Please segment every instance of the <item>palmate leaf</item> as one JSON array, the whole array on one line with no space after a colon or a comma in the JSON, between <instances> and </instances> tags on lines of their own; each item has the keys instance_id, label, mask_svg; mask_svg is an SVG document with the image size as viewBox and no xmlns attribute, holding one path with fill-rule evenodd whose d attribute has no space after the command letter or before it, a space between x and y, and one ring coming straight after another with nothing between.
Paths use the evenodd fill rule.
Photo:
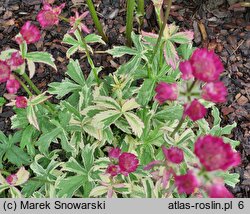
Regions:
<instances>
[{"instance_id":1,"label":"palmate leaf","mask_svg":"<svg viewBox=\"0 0 250 214\"><path fill-rule=\"evenodd\" d=\"M66 78L65 80L60 83L56 82L51 83L50 82L48 92L51 94L53 94L57 95L56 98L60 99L66 95L72 92L79 91L83 88L79 85L72 82L68 79Z\"/></svg>"},{"instance_id":2,"label":"palmate leaf","mask_svg":"<svg viewBox=\"0 0 250 214\"><path fill-rule=\"evenodd\" d=\"M121 109L120 105L116 102L113 98L105 96L100 96L98 97L94 100L94 101L98 107L109 109L111 109L115 110L120 111Z\"/></svg>"},{"instance_id":3,"label":"palmate leaf","mask_svg":"<svg viewBox=\"0 0 250 214\"><path fill-rule=\"evenodd\" d=\"M61 197L71 198L74 194L80 187L84 185L84 181L85 182L87 177L82 175L77 175L73 176L70 176L61 180L57 186L57 187L59 190L57 194L58 197L63 198Z\"/></svg>"},{"instance_id":4,"label":"palmate leaf","mask_svg":"<svg viewBox=\"0 0 250 214\"><path fill-rule=\"evenodd\" d=\"M92 124L94 127L101 128L105 129L115 122L118 118L122 116L122 113L120 111L114 110L106 110L108 111L103 111L95 115L92 121Z\"/></svg>"}]
</instances>

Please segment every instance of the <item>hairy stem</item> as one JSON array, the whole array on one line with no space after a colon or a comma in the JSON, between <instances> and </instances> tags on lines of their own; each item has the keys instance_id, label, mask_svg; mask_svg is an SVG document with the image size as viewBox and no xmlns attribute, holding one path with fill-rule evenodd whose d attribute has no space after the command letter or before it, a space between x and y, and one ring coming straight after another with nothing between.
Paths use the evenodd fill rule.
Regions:
<instances>
[{"instance_id":1,"label":"hairy stem","mask_svg":"<svg viewBox=\"0 0 250 214\"><path fill-rule=\"evenodd\" d=\"M98 31L98 32L102 37L105 42L108 42L108 38L107 37L103 30L103 28L100 22L98 17L93 3L92 0L86 0L86 2L88 6L91 16Z\"/></svg>"},{"instance_id":2,"label":"hairy stem","mask_svg":"<svg viewBox=\"0 0 250 214\"><path fill-rule=\"evenodd\" d=\"M126 32L127 46L131 47L132 45L131 32L132 34L133 24L134 12L135 4L135 0L127 0L127 10L126 14L127 12L126 21Z\"/></svg>"}]
</instances>

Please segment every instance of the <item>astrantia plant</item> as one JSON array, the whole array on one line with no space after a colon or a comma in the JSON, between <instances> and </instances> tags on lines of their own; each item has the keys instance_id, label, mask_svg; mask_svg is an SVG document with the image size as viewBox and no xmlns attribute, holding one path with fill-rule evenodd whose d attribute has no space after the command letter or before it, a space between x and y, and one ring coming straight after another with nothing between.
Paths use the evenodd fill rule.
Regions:
<instances>
[{"instance_id":1,"label":"astrantia plant","mask_svg":"<svg viewBox=\"0 0 250 214\"><path fill-rule=\"evenodd\" d=\"M43 6L37 17L40 28L31 21L24 23L15 39L20 48L2 51L0 55L0 83L5 84L9 101L6 105L13 106L15 114L11 119L11 127L16 134L7 136L0 132L0 148L1 186L0 193L1 197L117 197L132 198L197 197L234 197L226 188L225 184L233 186L239 181L239 174L228 173L230 169L240 164L240 156L234 149L240 143L227 137L237 123L221 127L219 110L214 105L226 101L227 89L219 79L223 69L223 65L218 56L212 51L192 47L193 32L187 30L181 31L174 23L167 24L171 4L170 0L163 20L159 20L160 34L149 32L131 33L131 46L115 46L103 52L114 57L130 55L130 60L123 64L114 72L101 78L98 74L103 69L94 64L92 57L95 52L92 43L105 44L106 37L99 27L102 37L91 32L85 24L85 18L89 12L72 10L75 15L68 18L62 16L65 4L53 5L54 1L43 1ZM50 83L47 91L41 92L32 81L35 71L35 63L44 63L56 70L57 68L52 55L46 52L29 52L29 45L38 42L41 36L40 29L49 30L60 25L60 21L68 23L69 28L61 43L67 50L65 58L70 58L63 81ZM89 63L89 70L82 70L80 62L74 58L76 51ZM92 2L86 1L95 20L96 25L100 27ZM205 119L210 111L213 118L213 124L209 124ZM157 14L162 8L163 0L158 4L154 1ZM55 105L49 100L53 95L59 100ZM143 1L138 4L141 19ZM21 87L26 91L26 95L18 93Z\"/></svg>"}]
</instances>

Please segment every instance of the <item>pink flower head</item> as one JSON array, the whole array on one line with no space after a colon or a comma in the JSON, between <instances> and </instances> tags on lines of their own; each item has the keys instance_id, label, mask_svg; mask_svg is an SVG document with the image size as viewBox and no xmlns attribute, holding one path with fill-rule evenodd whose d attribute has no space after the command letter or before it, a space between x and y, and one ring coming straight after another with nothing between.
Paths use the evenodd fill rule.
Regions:
<instances>
[{"instance_id":1,"label":"pink flower head","mask_svg":"<svg viewBox=\"0 0 250 214\"><path fill-rule=\"evenodd\" d=\"M65 6L65 3L64 3L59 6L54 8L48 4L46 3L45 3L42 10L38 13L37 17L37 21L39 22L42 27L43 28L50 27L54 25L58 25L59 21L59 16L62 10Z\"/></svg>"},{"instance_id":2,"label":"pink flower head","mask_svg":"<svg viewBox=\"0 0 250 214\"><path fill-rule=\"evenodd\" d=\"M227 91L227 90L223 82L209 82L211 83L207 83L202 89L203 93L202 94L202 98L206 100L211 101L215 103L219 103L224 102L226 101Z\"/></svg>"},{"instance_id":3,"label":"pink flower head","mask_svg":"<svg viewBox=\"0 0 250 214\"><path fill-rule=\"evenodd\" d=\"M216 137L209 135L205 135L207 136L199 137L197 140L194 147L194 152L195 154L199 159L201 163L205 168L207 171L222 170L226 170L230 167L236 166L240 164L241 161L239 153L233 151L229 143L224 143L222 138Z\"/></svg>"},{"instance_id":4,"label":"pink flower head","mask_svg":"<svg viewBox=\"0 0 250 214\"><path fill-rule=\"evenodd\" d=\"M7 62L5 61L0 60L0 83L6 82L9 78L10 76L11 70Z\"/></svg>"},{"instance_id":5,"label":"pink flower head","mask_svg":"<svg viewBox=\"0 0 250 214\"><path fill-rule=\"evenodd\" d=\"M118 159L121 154L121 150L118 148L111 148L108 153L109 158L112 159Z\"/></svg>"},{"instance_id":6,"label":"pink flower head","mask_svg":"<svg viewBox=\"0 0 250 214\"><path fill-rule=\"evenodd\" d=\"M223 184L213 184L213 185L209 187L208 192L208 196L211 198L234 198L234 197L227 189Z\"/></svg>"},{"instance_id":7,"label":"pink flower head","mask_svg":"<svg viewBox=\"0 0 250 214\"><path fill-rule=\"evenodd\" d=\"M69 32L70 33L74 33L77 28L80 27L81 30L82 28L82 31L88 34L90 33L90 31L87 26L80 22L90 13L88 11L84 12L80 17L78 11L75 11L75 16L70 17L70 24L72 27Z\"/></svg>"},{"instance_id":8,"label":"pink flower head","mask_svg":"<svg viewBox=\"0 0 250 214\"><path fill-rule=\"evenodd\" d=\"M26 97L22 96L17 96L16 99L16 107L19 108L26 108L27 106L27 102L28 102Z\"/></svg>"},{"instance_id":9,"label":"pink flower head","mask_svg":"<svg viewBox=\"0 0 250 214\"><path fill-rule=\"evenodd\" d=\"M189 104L185 104L184 107L184 116L189 116L192 121L196 121L203 118L206 115L207 111L205 107L196 99L195 99Z\"/></svg>"},{"instance_id":10,"label":"pink flower head","mask_svg":"<svg viewBox=\"0 0 250 214\"><path fill-rule=\"evenodd\" d=\"M9 175L6 179L6 182L11 185L15 185L18 179L17 175L15 174L11 174L13 175Z\"/></svg>"},{"instance_id":11,"label":"pink flower head","mask_svg":"<svg viewBox=\"0 0 250 214\"><path fill-rule=\"evenodd\" d=\"M139 162L137 158L134 154L125 152L123 153L119 156L119 166L121 170L121 173L126 176L130 173L136 171L136 170L138 166Z\"/></svg>"},{"instance_id":12,"label":"pink flower head","mask_svg":"<svg viewBox=\"0 0 250 214\"><path fill-rule=\"evenodd\" d=\"M167 147L162 146L162 150L166 159L167 160L171 162L176 164L180 164L184 159L184 155L183 150L177 147L172 147L169 149L165 148Z\"/></svg>"},{"instance_id":13,"label":"pink flower head","mask_svg":"<svg viewBox=\"0 0 250 214\"><path fill-rule=\"evenodd\" d=\"M34 43L40 40L40 36L41 37L39 29L34 25L32 25L30 21L27 21L22 27L20 32L23 38L26 42L28 44Z\"/></svg>"},{"instance_id":14,"label":"pink flower head","mask_svg":"<svg viewBox=\"0 0 250 214\"><path fill-rule=\"evenodd\" d=\"M24 60L21 55L19 51L12 53L11 57L8 61L8 63L13 71L14 70L15 70L24 63Z\"/></svg>"},{"instance_id":15,"label":"pink flower head","mask_svg":"<svg viewBox=\"0 0 250 214\"><path fill-rule=\"evenodd\" d=\"M199 185L199 183L197 179L193 174L191 170L190 169L187 173L187 174L178 176L176 175L174 176L175 184L176 188L177 186L178 191L180 194L184 193L188 194L192 194Z\"/></svg>"},{"instance_id":16,"label":"pink flower head","mask_svg":"<svg viewBox=\"0 0 250 214\"><path fill-rule=\"evenodd\" d=\"M199 80L206 82L210 82L217 81L221 73L224 69L223 65L220 60L218 56L212 51L208 51L207 49L203 48L201 49L196 49L192 55L190 59L190 62L192 66L193 72L193 76Z\"/></svg>"},{"instance_id":17,"label":"pink flower head","mask_svg":"<svg viewBox=\"0 0 250 214\"><path fill-rule=\"evenodd\" d=\"M20 83L15 79L11 79L7 80L6 87L7 91L9 92L7 93L14 94L15 94L18 90L20 87Z\"/></svg>"},{"instance_id":18,"label":"pink flower head","mask_svg":"<svg viewBox=\"0 0 250 214\"><path fill-rule=\"evenodd\" d=\"M188 80L194 77L192 73L193 72L192 70L192 66L190 62L191 61L182 61L184 62L180 62L179 68L182 74L182 79L187 80Z\"/></svg>"},{"instance_id":19,"label":"pink flower head","mask_svg":"<svg viewBox=\"0 0 250 214\"><path fill-rule=\"evenodd\" d=\"M176 83L168 84L164 82L160 82L156 87L155 89L156 93L155 99L161 104L165 102L166 100L170 100L173 101L177 99L178 95L178 87Z\"/></svg>"},{"instance_id":20,"label":"pink flower head","mask_svg":"<svg viewBox=\"0 0 250 214\"><path fill-rule=\"evenodd\" d=\"M109 165L106 171L107 174L108 172L111 176L115 176L119 174L120 172L120 167L117 165L112 165L114 164L110 165Z\"/></svg>"}]
</instances>

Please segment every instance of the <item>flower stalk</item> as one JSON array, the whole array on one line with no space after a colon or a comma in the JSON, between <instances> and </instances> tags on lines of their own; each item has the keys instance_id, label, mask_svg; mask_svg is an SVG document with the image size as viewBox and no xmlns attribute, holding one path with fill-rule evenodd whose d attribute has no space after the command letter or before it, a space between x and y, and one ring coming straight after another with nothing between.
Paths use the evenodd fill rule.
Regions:
<instances>
[{"instance_id":1,"label":"flower stalk","mask_svg":"<svg viewBox=\"0 0 250 214\"><path fill-rule=\"evenodd\" d=\"M131 47L132 45L131 32L132 34L133 24L134 12L135 4L135 0L128 0L127 3L127 8L126 25L126 32L127 46Z\"/></svg>"},{"instance_id":2,"label":"flower stalk","mask_svg":"<svg viewBox=\"0 0 250 214\"><path fill-rule=\"evenodd\" d=\"M94 22L95 26L96 27L98 32L102 37L102 39L106 42L108 42L108 39L106 35L103 30L103 28L100 22L98 17L93 3L92 0L86 0L86 2L88 6L91 16Z\"/></svg>"},{"instance_id":3,"label":"flower stalk","mask_svg":"<svg viewBox=\"0 0 250 214\"><path fill-rule=\"evenodd\" d=\"M168 18L169 18L170 11L172 3L172 0L169 0L167 5L167 9L165 13L164 20L162 25L160 31L157 41L156 45L155 45L151 59L151 62L153 62L153 60L157 51L159 48L161 41L161 40L163 36L164 31L166 27Z\"/></svg>"},{"instance_id":4,"label":"flower stalk","mask_svg":"<svg viewBox=\"0 0 250 214\"><path fill-rule=\"evenodd\" d=\"M144 0L138 0L137 5L138 6L137 11L139 15L139 19L140 25L141 27L143 24L144 16L145 12L144 8L145 4Z\"/></svg>"}]
</instances>

